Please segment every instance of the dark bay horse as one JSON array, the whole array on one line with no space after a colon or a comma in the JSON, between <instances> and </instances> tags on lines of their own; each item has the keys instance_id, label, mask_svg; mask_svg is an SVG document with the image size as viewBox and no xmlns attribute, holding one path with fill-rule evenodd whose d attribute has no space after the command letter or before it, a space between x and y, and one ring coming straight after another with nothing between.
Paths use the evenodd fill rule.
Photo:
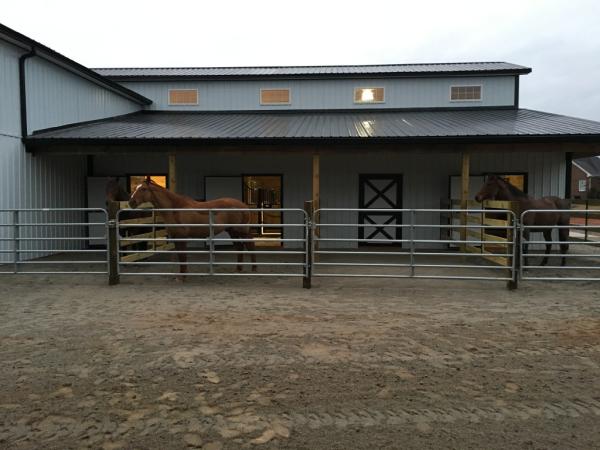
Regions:
<instances>
[{"instance_id":1,"label":"dark bay horse","mask_svg":"<svg viewBox=\"0 0 600 450\"><path fill-rule=\"evenodd\" d=\"M118 177L110 177L107 182L105 189L106 195L106 199L107 203L110 201L128 201L130 196L128 192L120 185Z\"/></svg>"},{"instance_id":2,"label":"dark bay horse","mask_svg":"<svg viewBox=\"0 0 600 450\"><path fill-rule=\"evenodd\" d=\"M241 272L243 259L242 250L251 251L252 271L256 271L255 243L251 240L244 240L252 238L248 224L251 216L249 211L241 211L236 209L248 209L247 204L232 198L223 198L202 202L196 201L187 196L176 194L160 186L146 178L134 191L129 200L130 207L134 208L145 202L149 202L159 209L220 209L231 208L236 210L228 211L214 211L213 216L213 230L214 236L222 231L227 231L231 237L238 255L238 263L237 270ZM165 211L160 213L163 217L166 224L209 224L209 211ZM195 226L185 227L166 227L169 238L207 238L210 232L208 227ZM185 274L187 270L187 256L185 252L188 244L184 241L176 241L175 245L180 263L180 273ZM245 239L237 242L236 239ZM229 224L223 226L219 224Z\"/></svg>"},{"instance_id":3,"label":"dark bay horse","mask_svg":"<svg viewBox=\"0 0 600 450\"><path fill-rule=\"evenodd\" d=\"M538 199L531 197L499 176L490 174L486 182L475 197L476 201L481 202L485 200L498 200L519 202L520 213L527 210L557 210L570 209L570 201L553 196L549 196ZM532 230L536 232L542 232L546 241L552 241L552 227L569 225L570 217L569 213L535 211L524 216L524 225L533 226L545 226L549 228L539 228ZM568 241L569 235L569 228L559 228L559 241ZM560 243L560 250L562 255L566 254L569 247L568 243ZM530 229L525 229L523 235L525 240L529 241ZM552 244L547 242L545 254L547 255L551 253ZM541 262L542 266L547 264L549 256L545 256ZM567 259L563 256L561 260L561 266L565 265ZM527 255L527 244L523 244L524 254Z\"/></svg>"}]
</instances>

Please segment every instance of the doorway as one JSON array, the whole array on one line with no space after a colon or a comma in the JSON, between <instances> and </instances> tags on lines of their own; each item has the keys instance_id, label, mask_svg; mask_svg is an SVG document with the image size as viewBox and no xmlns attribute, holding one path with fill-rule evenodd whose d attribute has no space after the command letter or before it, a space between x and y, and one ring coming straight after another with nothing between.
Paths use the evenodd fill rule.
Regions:
<instances>
[{"instance_id":1,"label":"doorway","mask_svg":"<svg viewBox=\"0 0 600 450\"><path fill-rule=\"evenodd\" d=\"M396 226L402 224L402 212L386 212L385 209L402 209L402 174L360 174L359 179L359 209L372 209L376 211L359 211L359 224L367 226L361 226L358 231L359 239L365 239L359 244L366 245L381 244L398 245L393 241L401 239L403 228Z\"/></svg>"},{"instance_id":2,"label":"doorway","mask_svg":"<svg viewBox=\"0 0 600 450\"><path fill-rule=\"evenodd\" d=\"M243 200L250 208L279 209L283 207L282 202L282 175L270 175L243 175L242 179L243 185ZM281 246L282 228L272 226L282 224L283 219L281 211L262 211L260 212L252 212L251 218L251 223L258 224L252 227L252 232L255 237L274 239L271 241L258 241L256 245L270 245Z\"/></svg>"}]
</instances>

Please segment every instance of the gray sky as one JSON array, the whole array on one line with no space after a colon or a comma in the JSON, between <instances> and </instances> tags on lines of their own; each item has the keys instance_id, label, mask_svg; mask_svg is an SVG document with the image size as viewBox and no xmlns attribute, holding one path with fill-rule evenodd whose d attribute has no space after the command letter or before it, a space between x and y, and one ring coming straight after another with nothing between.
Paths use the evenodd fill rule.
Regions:
<instances>
[{"instance_id":1,"label":"gray sky","mask_svg":"<svg viewBox=\"0 0 600 450\"><path fill-rule=\"evenodd\" d=\"M206 1L106 0L99 2L52 0L3 0L0 21L89 67L137 67L358 64L479 61L507 61L532 67L534 73L521 77L521 106L596 120L600 120L600 0L501 0L407 1L355 0L333 1L237 0Z\"/></svg>"}]
</instances>

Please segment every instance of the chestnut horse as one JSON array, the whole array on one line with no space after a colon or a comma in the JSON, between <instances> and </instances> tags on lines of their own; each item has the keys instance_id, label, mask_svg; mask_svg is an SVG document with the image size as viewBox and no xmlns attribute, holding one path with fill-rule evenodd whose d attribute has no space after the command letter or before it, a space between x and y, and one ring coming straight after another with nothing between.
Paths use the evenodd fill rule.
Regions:
<instances>
[{"instance_id":1,"label":"chestnut horse","mask_svg":"<svg viewBox=\"0 0 600 450\"><path fill-rule=\"evenodd\" d=\"M535 199L497 175L489 175L488 179L474 199L479 202L486 200L498 200L519 202L519 211L536 210L557 210L570 209L570 201L552 196ZM542 232L546 241L552 241L552 228L556 226L564 226L570 224L570 217L569 213L553 212L540 212L536 211L524 215L524 226L548 226L548 228L537 228L532 230L536 232ZM568 241L569 235L569 228L559 228L559 241ZM560 243L560 250L562 255L566 254L569 247L568 243ZM526 228L523 233L524 239L529 242L529 235L531 230ZM551 253L552 244L547 242L545 254L547 255ZM549 256L545 256L541 262L542 266L547 264ZM527 244L523 244L523 254L527 256ZM567 259L563 256L561 260L561 266L565 265Z\"/></svg>"},{"instance_id":2,"label":"chestnut horse","mask_svg":"<svg viewBox=\"0 0 600 450\"><path fill-rule=\"evenodd\" d=\"M248 224L250 220L250 212L237 209L248 209L247 204L232 198L223 198L202 202L196 201L189 197L173 193L153 182L147 177L141 184L136 187L129 200L130 207L135 208L142 203L150 202L158 209L220 209L231 208L236 210L230 211L214 211L213 216L213 231L214 235L226 230L231 237L238 256L237 270L241 272L243 257L241 251L245 249L250 252L252 263L252 272L256 271L255 243L251 240L245 240L252 238ZM175 239L196 238L207 238L210 232L208 227L199 226L181 227L169 227L168 224L209 224L209 211L162 211L158 214L163 215L168 236ZM187 243L183 241L174 241L180 264L180 273L184 275L187 271L187 257L186 253ZM236 239L244 239L244 241L236 241ZM223 226L219 224L228 224Z\"/></svg>"}]
</instances>

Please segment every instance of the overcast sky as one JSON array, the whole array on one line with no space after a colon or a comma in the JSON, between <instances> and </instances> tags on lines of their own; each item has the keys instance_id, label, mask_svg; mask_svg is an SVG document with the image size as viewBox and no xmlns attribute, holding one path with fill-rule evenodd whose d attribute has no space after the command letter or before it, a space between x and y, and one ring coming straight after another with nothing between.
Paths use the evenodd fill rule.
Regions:
<instances>
[{"instance_id":1,"label":"overcast sky","mask_svg":"<svg viewBox=\"0 0 600 450\"><path fill-rule=\"evenodd\" d=\"M0 22L40 42L89 67L246 66L251 65L313 65L480 61L506 61L532 67L534 72L521 78L521 107L536 109L587 118L600 121L600 0L515 0L487 1L483 0L415 1L346 0L337 2L322 0L285 1L237 0L204 1L106 0L99 2L55 0L2 0Z\"/></svg>"}]
</instances>

